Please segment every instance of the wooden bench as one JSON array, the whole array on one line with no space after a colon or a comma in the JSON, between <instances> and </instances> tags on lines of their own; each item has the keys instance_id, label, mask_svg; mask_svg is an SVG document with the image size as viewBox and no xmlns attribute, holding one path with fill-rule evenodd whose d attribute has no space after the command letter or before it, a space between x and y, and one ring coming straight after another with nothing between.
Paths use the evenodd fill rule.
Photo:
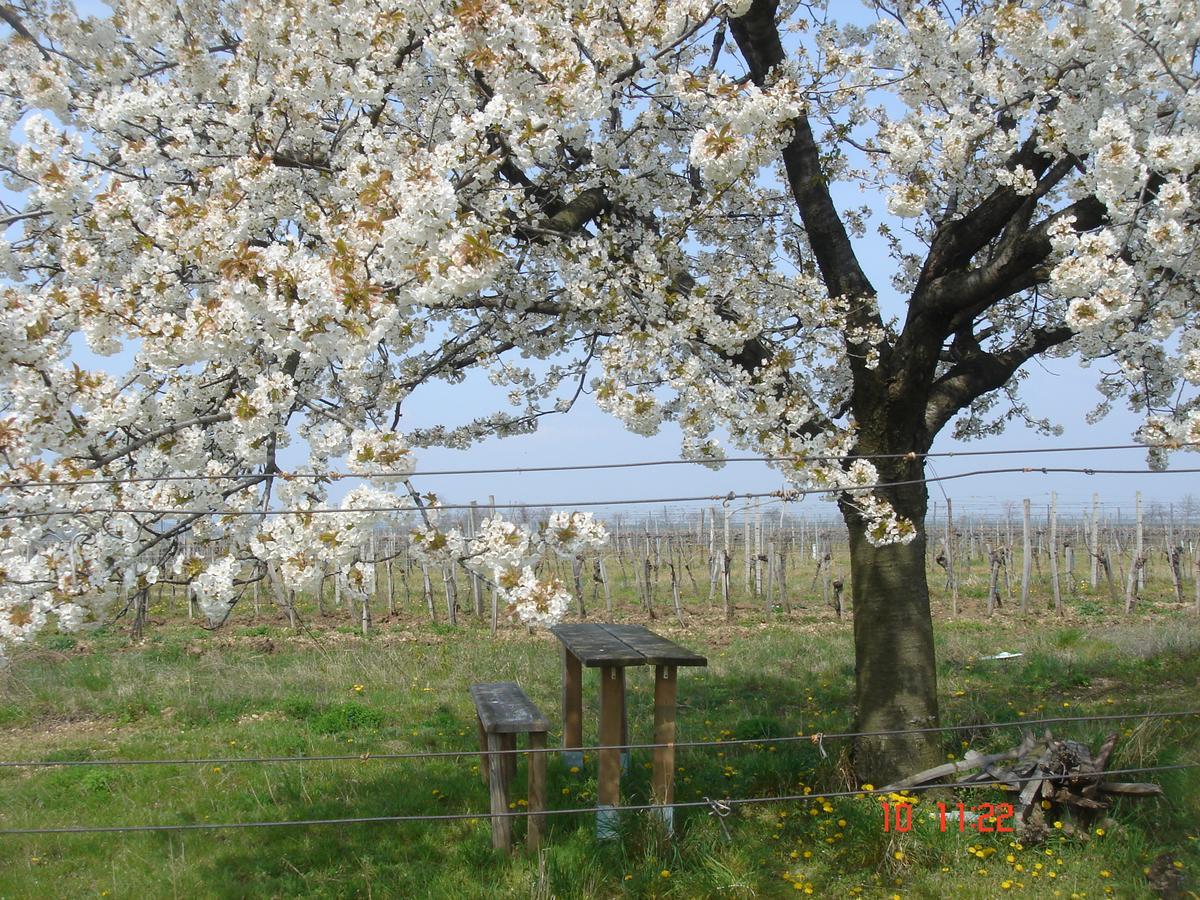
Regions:
<instances>
[{"instance_id":1,"label":"wooden bench","mask_svg":"<svg viewBox=\"0 0 1200 900\"><path fill-rule=\"evenodd\" d=\"M537 849L541 842L544 826L546 799L546 741L549 722L515 682L471 684L470 691L476 709L481 755L481 776L489 786L493 847L510 851L512 844L512 817L508 815L510 788L516 769L516 733L528 733L530 750L528 773L528 820L527 843L530 849Z\"/></svg>"}]
</instances>

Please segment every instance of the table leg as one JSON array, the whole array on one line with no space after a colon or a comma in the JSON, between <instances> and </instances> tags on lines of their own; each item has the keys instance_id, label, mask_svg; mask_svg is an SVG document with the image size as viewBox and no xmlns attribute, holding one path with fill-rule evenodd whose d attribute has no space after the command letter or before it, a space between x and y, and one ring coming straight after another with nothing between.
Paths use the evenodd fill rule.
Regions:
<instances>
[{"instance_id":1,"label":"table leg","mask_svg":"<svg viewBox=\"0 0 1200 900\"><path fill-rule=\"evenodd\" d=\"M653 758L652 785L653 802L660 805L659 811L669 834L673 829L673 799L676 726L677 666L655 666L655 731L654 742L665 746L655 748Z\"/></svg>"},{"instance_id":2,"label":"table leg","mask_svg":"<svg viewBox=\"0 0 1200 900\"><path fill-rule=\"evenodd\" d=\"M564 647L563 652L563 683L562 704L564 763L567 767L582 767L583 763L581 749L583 745L582 710L582 666L580 660Z\"/></svg>"},{"instance_id":3,"label":"table leg","mask_svg":"<svg viewBox=\"0 0 1200 900\"><path fill-rule=\"evenodd\" d=\"M624 747L629 744L627 700L627 685L625 677L625 669L622 668L619 683L621 714L621 727L619 744ZM621 775L628 774L630 761L630 751L622 748L620 756Z\"/></svg>"},{"instance_id":4,"label":"table leg","mask_svg":"<svg viewBox=\"0 0 1200 900\"><path fill-rule=\"evenodd\" d=\"M480 743L480 772L483 783L487 785L489 777L489 759L487 751L488 745L488 737L482 722L477 714L476 720L477 722L477 731Z\"/></svg>"},{"instance_id":5,"label":"table leg","mask_svg":"<svg viewBox=\"0 0 1200 900\"><path fill-rule=\"evenodd\" d=\"M624 693L625 670L620 666L601 666L600 712L600 737L598 794L597 835L599 839L615 839L617 814L614 808L620 803L621 750L617 749L621 741L622 719L622 700Z\"/></svg>"}]
</instances>

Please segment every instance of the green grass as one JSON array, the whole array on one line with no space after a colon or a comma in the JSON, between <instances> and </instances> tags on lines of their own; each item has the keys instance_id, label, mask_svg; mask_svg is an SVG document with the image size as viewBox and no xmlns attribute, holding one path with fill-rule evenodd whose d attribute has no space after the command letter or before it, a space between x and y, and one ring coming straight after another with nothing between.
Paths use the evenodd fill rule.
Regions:
<instances>
[{"instance_id":1,"label":"green grass","mask_svg":"<svg viewBox=\"0 0 1200 900\"><path fill-rule=\"evenodd\" d=\"M0 828L112 824L211 823L486 811L476 756L425 761L370 759L372 753L476 748L468 686L472 681L516 678L553 720L558 720L559 662L554 639L508 628L493 642L484 626L465 615L463 628L383 621L368 639L325 628L292 634L270 621L205 635L188 625L162 625L134 648L119 633L99 633L70 646L49 642L18 655L0 688L0 759L127 759L349 754L344 762L0 769ZM1057 830L1037 845L1013 847L1009 837L938 832L929 798L917 807L913 833L884 834L879 801L869 797L737 807L722 825L703 809L678 809L674 841L646 816L625 814L619 842L597 844L591 815L552 816L544 853L501 858L491 850L488 820L109 835L0 836L0 897L287 897L748 897L819 896L923 897L1064 896L1151 896L1143 869L1179 861L1194 890L1200 863L1200 772L1180 770L1154 777L1167 792L1161 800L1117 803L1102 835L1086 839ZM686 630L658 619L652 627L709 655L710 667L681 673L680 740L744 737L755 742L738 749L679 750L676 799L766 796L851 788L844 742L778 742L781 737L849 729L853 678L850 625L799 610L789 620L728 625L693 615ZM1200 675L1200 636L1190 621L1148 616L1132 621L1030 623L1017 617L940 623L938 645L944 723L958 724L1189 707ZM1114 768L1200 761L1200 719L1122 722ZM551 806L562 808L595 804L595 758L574 775L550 758ZM631 740L651 740L652 680L633 670L628 681ZM1018 731L974 730L945 736L946 755L1011 746ZM636 753L622 784L625 802L645 802L649 791L648 753ZM1099 723L1053 730L1096 746L1109 728ZM595 672L585 678L586 740L595 740ZM1025 653L1006 662L980 659L1001 649ZM514 799L523 796L523 760Z\"/></svg>"}]
</instances>

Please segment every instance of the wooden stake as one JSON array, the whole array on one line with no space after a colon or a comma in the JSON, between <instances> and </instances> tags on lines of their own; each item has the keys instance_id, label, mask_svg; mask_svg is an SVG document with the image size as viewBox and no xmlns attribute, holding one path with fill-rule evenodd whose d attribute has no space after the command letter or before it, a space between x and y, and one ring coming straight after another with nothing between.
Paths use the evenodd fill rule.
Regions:
<instances>
[{"instance_id":1,"label":"wooden stake","mask_svg":"<svg viewBox=\"0 0 1200 900\"><path fill-rule=\"evenodd\" d=\"M1020 607L1022 613L1027 612L1028 600L1032 562L1031 524L1030 517L1030 500L1026 497L1023 501L1023 558Z\"/></svg>"},{"instance_id":2,"label":"wooden stake","mask_svg":"<svg viewBox=\"0 0 1200 900\"><path fill-rule=\"evenodd\" d=\"M1053 597L1055 610L1061 615L1063 611L1061 601L1058 566L1057 561L1057 500L1056 493L1052 491L1049 512L1049 558Z\"/></svg>"}]
</instances>

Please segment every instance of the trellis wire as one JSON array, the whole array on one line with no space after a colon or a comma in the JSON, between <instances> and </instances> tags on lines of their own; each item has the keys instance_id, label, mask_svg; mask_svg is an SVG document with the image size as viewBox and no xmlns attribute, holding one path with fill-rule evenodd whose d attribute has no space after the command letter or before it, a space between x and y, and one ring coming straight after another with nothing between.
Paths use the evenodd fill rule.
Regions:
<instances>
[{"instance_id":1,"label":"trellis wire","mask_svg":"<svg viewBox=\"0 0 1200 900\"><path fill-rule=\"evenodd\" d=\"M595 814L596 806L534 811L524 809L478 813L452 813L271 821L109 826L70 826L39 828L0 829L0 836L195 831L204 830L295 827L336 825L475 820L486 820L492 818L525 818L532 815L543 816ZM850 797L867 796L876 792L862 789L776 796L739 798L720 798L719 803L728 806L807 801ZM1050 776L1041 775L990 782L972 782L966 785L952 782L930 784L904 789L908 793L951 787L979 788L1007 786L1013 782L1024 783L1034 780L1064 780L1072 775ZM666 807L677 808L717 807L718 801L705 799L698 801L673 801L668 804L641 804L605 807L605 811L648 811ZM1135 767L1109 770L1100 774L1109 775L1171 771L1200 768L1200 762L1148 767Z\"/></svg>"},{"instance_id":2,"label":"trellis wire","mask_svg":"<svg viewBox=\"0 0 1200 900\"><path fill-rule=\"evenodd\" d=\"M711 465L715 463L828 462L851 458L857 459L942 458L1124 450L1168 450L1200 446L1200 442L1180 442L1168 445L1140 444L1085 445L1062 447L992 449L981 450L866 454L856 454L850 457L836 455L756 456L725 457L719 460L684 460L680 459L542 466L432 470L411 472L383 471L366 474L352 473L274 473L274 477L286 480L327 479L333 481L378 477L410 477L510 474L601 470L683 465ZM265 478L264 474L248 474L244 475L202 473L193 475L135 476L124 478L61 479L53 481L0 480L0 488L49 487L187 481L239 481Z\"/></svg>"},{"instance_id":3,"label":"trellis wire","mask_svg":"<svg viewBox=\"0 0 1200 900\"><path fill-rule=\"evenodd\" d=\"M782 500L799 500L809 495L848 493L855 494L887 488L948 481L995 474L1159 475L1200 473L1200 467L1164 470L1079 468L1075 467L1033 467L1028 466L976 470L932 477L821 488L786 489L766 492L738 493L731 491L726 494L659 498L638 498L609 500L549 501L488 504L495 509L517 510L551 508L607 507L631 505L653 505L692 502L730 502L742 499L776 498ZM111 515L215 516L224 517L262 517L268 515L343 515L351 513L407 512L411 510L391 506L377 507L366 506L347 509L328 507L260 509L181 509L86 507L25 511L0 515L0 521L63 516L102 514ZM442 504L435 507L439 511L472 509L470 503L458 504Z\"/></svg>"},{"instance_id":4,"label":"trellis wire","mask_svg":"<svg viewBox=\"0 0 1200 900\"><path fill-rule=\"evenodd\" d=\"M1167 719L1200 716L1200 709L1168 712L1122 713L1089 716L1055 717L1016 720L1011 722L942 726L878 731L818 732L788 736L753 738L734 738L709 741L680 741L668 743L635 743L562 748L558 747L487 750L488 754L498 755L572 752L577 753L592 753L608 750L632 750L665 748L688 749L756 744L760 745L849 739L863 737L890 737L939 732L959 732L1062 723ZM244 763L262 764L270 763L435 759L477 756L482 752L478 748L452 751L418 751L395 753L376 753L317 755L313 756L223 757L189 759L107 760L62 760L0 761L0 768L162 765L230 765Z\"/></svg>"}]
</instances>

